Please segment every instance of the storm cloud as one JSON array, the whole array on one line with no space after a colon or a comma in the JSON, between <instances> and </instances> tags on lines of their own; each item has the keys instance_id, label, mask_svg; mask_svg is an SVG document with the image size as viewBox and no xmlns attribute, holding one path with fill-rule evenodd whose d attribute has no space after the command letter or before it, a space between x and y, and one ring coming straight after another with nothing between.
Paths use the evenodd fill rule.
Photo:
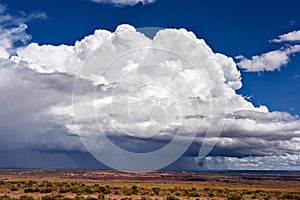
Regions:
<instances>
[{"instance_id":1,"label":"storm cloud","mask_svg":"<svg viewBox=\"0 0 300 200\"><path fill-rule=\"evenodd\" d=\"M87 154L88 147L81 144L81 139L89 137L97 138L97 150L109 151L102 141L100 132L104 133L116 145L126 150L138 153L154 151L169 143L176 137L178 142L173 147L175 152L190 139L193 143L173 165L177 169L236 169L242 166L243 169L264 169L273 165L275 170L283 164L285 169L299 169L297 161L300 149L300 120L286 112L270 112L266 106L256 107L235 91L242 87L241 75L233 59L222 54L213 52L203 39L196 38L195 34L184 29L164 29L159 31L152 40L129 25L120 25L115 32L99 30L72 45L41 45L34 43L17 48L14 54L5 49L6 54L0 62L0 110L0 132L2 151L19 152L25 150L38 153L45 152L49 153L68 152L72 155ZM199 156L199 149L204 142L216 145L206 158L201 158L198 164L193 160ZM221 119L221 134L205 136L208 130L216 125L212 119L217 116ZM81 116L74 119L74 110L91 106L94 113L81 112ZM81 85L73 92L75 79ZM142 90L134 90L142 85ZM146 66L142 62L149 63L153 63ZM13 43L13 38L6 38ZM22 168L22 161L17 164ZM160 84L143 84L153 82ZM92 104L89 99L94 96ZM9 165L4 162L2 166ZM116 61L112 66L111 61ZM76 163L73 158L72 163Z\"/></svg>"}]
</instances>

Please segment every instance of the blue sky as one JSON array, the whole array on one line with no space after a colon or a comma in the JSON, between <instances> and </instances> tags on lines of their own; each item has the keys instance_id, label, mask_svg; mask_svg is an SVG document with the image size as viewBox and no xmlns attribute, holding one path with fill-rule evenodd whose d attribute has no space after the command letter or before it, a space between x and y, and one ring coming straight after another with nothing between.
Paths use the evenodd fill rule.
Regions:
<instances>
[{"instance_id":1,"label":"blue sky","mask_svg":"<svg viewBox=\"0 0 300 200\"><path fill-rule=\"evenodd\" d=\"M274 149L274 156L282 156L299 155L300 144L296 142L299 132L297 115L300 115L300 48L296 45L300 44L300 34L297 35L298 39L279 39L282 35L300 30L300 16L299 12L300 2L290 0L279 3L272 1L223 1L219 0L209 1L198 1L160 0L150 3L138 3L134 5L116 5L113 1L97 2L90 0L30 0L26 1L10 0L0 0L0 4L7 8L0 17L9 16L17 22L8 21L0 22L0 35L0 39L5 40L5 31L21 24L26 24L27 28L21 31L21 37L30 36L24 43L20 42L20 38L12 39L12 46L5 47L10 55L7 59L27 67L32 70L36 70L30 60L32 55L30 51L36 48L21 52L18 48L25 48L31 43L35 43L40 47L46 44L55 48L62 44L72 46L86 36L93 35L95 30L99 29L114 32L120 24L129 24L137 28L146 27L183 28L194 33L197 38L203 39L213 52L220 53L233 58L241 74L242 88L235 88L236 94L248 99L255 107L266 106L268 110L263 122L267 118L272 124L273 121L292 122L287 127L295 132L286 133L279 128L274 130L280 135L289 134L295 152L288 148L283 153ZM50 159L44 163L36 161L33 166L27 163L16 162L18 149L8 148L7 154L15 155L9 162L0 161L0 167L12 166L17 167L45 167L49 166L55 167L52 157L59 157L61 162L58 167L99 168L97 162L77 144L77 138L75 147L61 150L59 146L64 144L62 140L57 141L57 148L53 145L43 150L36 150L42 147L33 142L28 135L24 147L29 158L33 154L40 159L46 151ZM270 154L264 150L257 152L250 148L234 158L235 153L225 156L217 152L222 151L222 145L215 147L210 156L214 157L205 164L205 169L212 169L213 163L221 162L223 156L228 158L228 163L225 167L232 169L246 169L251 168L250 164L243 168L239 163L255 162L260 163L263 157L259 157L255 160L256 156L265 156ZM194 155L192 146L187 154L170 166L170 169L183 169L192 162L188 158ZM53 76L64 76L65 71L59 71L59 73L51 72L51 80L54 85L65 84L65 88L69 88L68 84L75 80L66 78L64 84L56 80ZM55 131L57 127L69 127L63 122L56 124L41 121L45 130L59 134ZM255 123L262 119L256 115L248 113L241 109L234 111L235 115L241 118L245 117L249 119L255 118ZM233 129L234 125L223 131L224 135L240 131L252 135L250 130ZM299 163L295 161L287 162L287 169L300 169ZM4 131L19 132L8 126L3 126L0 130L5 138ZM86 165L81 165L76 161L79 157L88 160ZM32 76L31 71L20 75L25 79ZM278 158L278 164L274 164L274 169L281 169L279 163L283 161ZM46 66L54 64L43 60L39 63ZM4 146L10 147L9 138L3 142ZM266 65L258 65L253 56L257 56L258 61ZM60 128L61 132L68 132L67 128ZM6 112L14 117L12 109ZM24 124L28 123L21 120L15 123ZM267 57L269 52L273 52L273 56ZM273 113L278 110L278 118ZM42 133L37 137L43 140ZM199 169L190 166L186 169ZM37 128L31 132L40 132ZM255 144L249 141L248 146ZM45 48L45 52L53 52ZM279 56L287 57L279 60ZM269 145L277 145L276 141ZM56 98L56 93L50 93ZM263 164L257 166L264 168ZM45 138L45 144L49 140ZM246 160L234 160L239 158ZM66 52L62 47L61 51ZM234 150L234 146L229 151ZM236 151L241 151L237 147ZM266 130L269 126L267 123ZM288 129L283 127L282 130Z\"/></svg>"}]
</instances>

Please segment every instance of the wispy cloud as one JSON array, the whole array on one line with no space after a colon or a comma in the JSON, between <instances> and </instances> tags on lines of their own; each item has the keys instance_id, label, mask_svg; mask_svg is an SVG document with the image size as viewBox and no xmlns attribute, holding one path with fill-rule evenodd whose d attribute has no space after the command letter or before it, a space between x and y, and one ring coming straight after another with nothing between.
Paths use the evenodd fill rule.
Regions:
<instances>
[{"instance_id":1,"label":"wispy cloud","mask_svg":"<svg viewBox=\"0 0 300 200\"><path fill-rule=\"evenodd\" d=\"M27 22L31 20L36 19L46 18L46 15L43 13L34 13L27 15L21 12L19 16L14 16L8 13L7 10L6 6L0 4L0 58L7 58L11 55L14 54L15 47L17 42L20 42L22 46L23 45L27 43L31 38L31 36L26 33L27 26L26 23Z\"/></svg>"},{"instance_id":2,"label":"wispy cloud","mask_svg":"<svg viewBox=\"0 0 300 200\"><path fill-rule=\"evenodd\" d=\"M153 3L157 0L90 0L93 2L97 3L101 3L112 4L119 7L128 6L132 6L136 5L140 3L144 4L143 5L151 3Z\"/></svg>"}]
</instances>

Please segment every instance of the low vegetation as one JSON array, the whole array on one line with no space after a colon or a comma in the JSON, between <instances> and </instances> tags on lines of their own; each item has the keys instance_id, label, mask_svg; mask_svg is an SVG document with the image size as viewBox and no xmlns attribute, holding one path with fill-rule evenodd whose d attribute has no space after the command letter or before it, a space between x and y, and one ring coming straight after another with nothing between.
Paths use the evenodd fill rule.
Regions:
<instances>
[{"instance_id":1,"label":"low vegetation","mask_svg":"<svg viewBox=\"0 0 300 200\"><path fill-rule=\"evenodd\" d=\"M237 200L248 199L259 199L263 200L280 199L284 200L289 199L300 200L300 192L283 192L275 191L253 190L239 190L230 188L200 187L153 187L135 184L131 185L112 185L96 183L79 182L75 181L69 182L53 182L45 180L44 181L28 180L0 180L0 200L36 200L34 199L43 200L92 200L175 200L188 199L192 200L211 199Z\"/></svg>"}]
</instances>

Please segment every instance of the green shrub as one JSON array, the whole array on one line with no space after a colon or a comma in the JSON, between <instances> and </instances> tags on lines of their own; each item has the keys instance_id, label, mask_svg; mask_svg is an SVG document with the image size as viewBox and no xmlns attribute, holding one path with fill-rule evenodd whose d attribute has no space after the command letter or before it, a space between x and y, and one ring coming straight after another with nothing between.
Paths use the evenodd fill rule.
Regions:
<instances>
[{"instance_id":1,"label":"green shrub","mask_svg":"<svg viewBox=\"0 0 300 200\"><path fill-rule=\"evenodd\" d=\"M24 188L24 193L31 193L35 191L31 188L26 188L25 190Z\"/></svg>"},{"instance_id":2,"label":"green shrub","mask_svg":"<svg viewBox=\"0 0 300 200\"><path fill-rule=\"evenodd\" d=\"M59 195L47 195L42 197L41 200L53 200L63 199L67 198L62 195L58 194Z\"/></svg>"},{"instance_id":3,"label":"green shrub","mask_svg":"<svg viewBox=\"0 0 300 200\"><path fill-rule=\"evenodd\" d=\"M81 192L81 188L77 187L78 186L74 186L70 188L69 191L72 191L70 192L77 194L75 193Z\"/></svg>"},{"instance_id":4,"label":"green shrub","mask_svg":"<svg viewBox=\"0 0 300 200\"><path fill-rule=\"evenodd\" d=\"M282 197L284 198L282 199L295 199L295 194L291 192L286 192L288 193L284 193Z\"/></svg>"},{"instance_id":5,"label":"green shrub","mask_svg":"<svg viewBox=\"0 0 300 200\"><path fill-rule=\"evenodd\" d=\"M34 200L34 197L25 195L22 195L22 197L21 195L19 199L22 200Z\"/></svg>"},{"instance_id":6,"label":"green shrub","mask_svg":"<svg viewBox=\"0 0 300 200\"><path fill-rule=\"evenodd\" d=\"M240 200L243 198L241 197L243 196L239 195L233 194L235 195L232 195L228 197L227 196L227 200Z\"/></svg>"},{"instance_id":7,"label":"green shrub","mask_svg":"<svg viewBox=\"0 0 300 200\"><path fill-rule=\"evenodd\" d=\"M107 185L105 186L100 186L98 190L100 193L107 194L111 193L110 187Z\"/></svg>"},{"instance_id":8,"label":"green shrub","mask_svg":"<svg viewBox=\"0 0 300 200\"><path fill-rule=\"evenodd\" d=\"M93 193L93 189L89 186L87 186L84 188L84 192L91 194Z\"/></svg>"},{"instance_id":9,"label":"green shrub","mask_svg":"<svg viewBox=\"0 0 300 200\"><path fill-rule=\"evenodd\" d=\"M44 188L40 190L40 193L51 193L52 191L52 189L50 188Z\"/></svg>"},{"instance_id":10,"label":"green shrub","mask_svg":"<svg viewBox=\"0 0 300 200\"><path fill-rule=\"evenodd\" d=\"M104 200L105 199L105 195L103 194L99 194L98 196L98 200Z\"/></svg>"},{"instance_id":11,"label":"green shrub","mask_svg":"<svg viewBox=\"0 0 300 200\"><path fill-rule=\"evenodd\" d=\"M77 182L71 182L71 186L73 186L77 185Z\"/></svg>"},{"instance_id":12,"label":"green shrub","mask_svg":"<svg viewBox=\"0 0 300 200\"><path fill-rule=\"evenodd\" d=\"M2 196L0 196L0 200L11 200L13 199L6 195Z\"/></svg>"},{"instance_id":13,"label":"green shrub","mask_svg":"<svg viewBox=\"0 0 300 200\"><path fill-rule=\"evenodd\" d=\"M36 184L37 184L37 181L31 180L30 180L26 183L24 184L28 187L31 187Z\"/></svg>"},{"instance_id":14,"label":"green shrub","mask_svg":"<svg viewBox=\"0 0 300 200\"><path fill-rule=\"evenodd\" d=\"M154 193L154 194L158 195L161 190L161 188L157 187L153 187L152 190Z\"/></svg>"},{"instance_id":15,"label":"green shrub","mask_svg":"<svg viewBox=\"0 0 300 200\"><path fill-rule=\"evenodd\" d=\"M12 180L7 182L10 184L17 184L19 182L15 180Z\"/></svg>"},{"instance_id":16,"label":"green shrub","mask_svg":"<svg viewBox=\"0 0 300 200\"><path fill-rule=\"evenodd\" d=\"M46 180L42 181L43 182L39 185L42 186L47 187L51 187L54 185L49 181Z\"/></svg>"},{"instance_id":17,"label":"green shrub","mask_svg":"<svg viewBox=\"0 0 300 200\"><path fill-rule=\"evenodd\" d=\"M270 200L272 198L268 195L267 194L264 198L264 200Z\"/></svg>"},{"instance_id":18,"label":"green shrub","mask_svg":"<svg viewBox=\"0 0 300 200\"><path fill-rule=\"evenodd\" d=\"M200 194L196 191L191 191L193 192L189 193L189 196L194 197L200 197Z\"/></svg>"},{"instance_id":19,"label":"green shrub","mask_svg":"<svg viewBox=\"0 0 300 200\"><path fill-rule=\"evenodd\" d=\"M81 200L85 198L79 195L76 195L74 198L74 200Z\"/></svg>"},{"instance_id":20,"label":"green shrub","mask_svg":"<svg viewBox=\"0 0 300 200\"><path fill-rule=\"evenodd\" d=\"M40 189L38 188L32 189L34 188L26 188L25 190L24 188L24 193L29 193L40 192Z\"/></svg>"},{"instance_id":21,"label":"green shrub","mask_svg":"<svg viewBox=\"0 0 300 200\"><path fill-rule=\"evenodd\" d=\"M99 200L97 198L93 197L87 197L86 200Z\"/></svg>"},{"instance_id":22,"label":"green shrub","mask_svg":"<svg viewBox=\"0 0 300 200\"><path fill-rule=\"evenodd\" d=\"M254 191L252 190L249 190L242 192L247 195L250 195L254 193Z\"/></svg>"},{"instance_id":23,"label":"green shrub","mask_svg":"<svg viewBox=\"0 0 300 200\"><path fill-rule=\"evenodd\" d=\"M225 192L225 189L221 188L217 188L219 189L216 189L216 192L219 194L221 194Z\"/></svg>"},{"instance_id":24,"label":"green shrub","mask_svg":"<svg viewBox=\"0 0 300 200\"><path fill-rule=\"evenodd\" d=\"M18 188L13 186L9 189L12 191L18 191Z\"/></svg>"},{"instance_id":25,"label":"green shrub","mask_svg":"<svg viewBox=\"0 0 300 200\"><path fill-rule=\"evenodd\" d=\"M168 195L166 198L166 200L178 200L180 199L172 195Z\"/></svg>"},{"instance_id":26,"label":"green shrub","mask_svg":"<svg viewBox=\"0 0 300 200\"><path fill-rule=\"evenodd\" d=\"M64 188L61 188L59 191L59 193L66 193L70 191L69 187L68 189Z\"/></svg>"},{"instance_id":27,"label":"green shrub","mask_svg":"<svg viewBox=\"0 0 300 200\"><path fill-rule=\"evenodd\" d=\"M137 195L138 193L138 186L134 185L132 187L132 194L133 194Z\"/></svg>"},{"instance_id":28,"label":"green shrub","mask_svg":"<svg viewBox=\"0 0 300 200\"><path fill-rule=\"evenodd\" d=\"M42 196L41 199L44 200L55 200L55 197L51 195L45 195L47 196Z\"/></svg>"},{"instance_id":29,"label":"green shrub","mask_svg":"<svg viewBox=\"0 0 300 200\"><path fill-rule=\"evenodd\" d=\"M32 191L35 192L40 192L40 189L38 188L36 188Z\"/></svg>"}]
</instances>

